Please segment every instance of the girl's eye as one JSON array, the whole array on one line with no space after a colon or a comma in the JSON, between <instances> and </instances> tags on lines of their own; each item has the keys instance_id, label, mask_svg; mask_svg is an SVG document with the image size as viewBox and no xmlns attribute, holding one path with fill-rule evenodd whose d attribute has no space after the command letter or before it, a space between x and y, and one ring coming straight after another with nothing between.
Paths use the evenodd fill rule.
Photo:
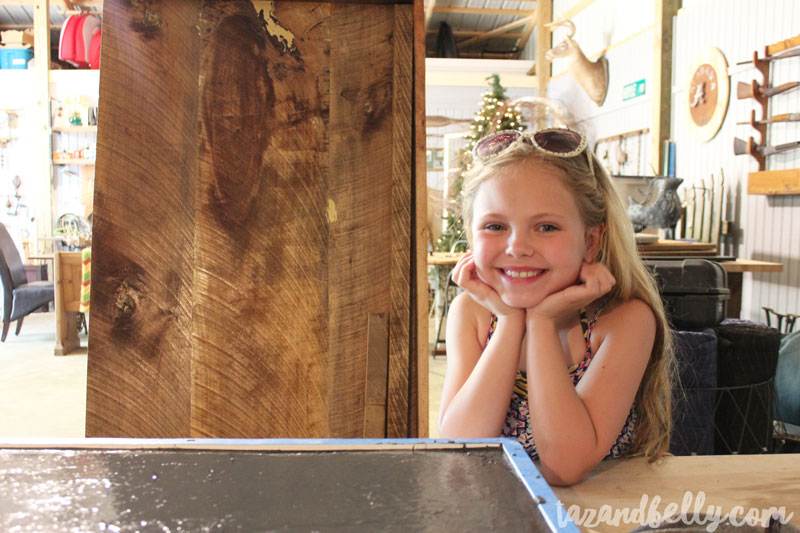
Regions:
<instances>
[{"instance_id":1,"label":"girl's eye","mask_svg":"<svg viewBox=\"0 0 800 533\"><path fill-rule=\"evenodd\" d=\"M539 226L539 231L546 232L558 231L558 227L554 225L550 224L543 224Z\"/></svg>"},{"instance_id":2,"label":"girl's eye","mask_svg":"<svg viewBox=\"0 0 800 533\"><path fill-rule=\"evenodd\" d=\"M484 229L491 231L501 231L505 228L500 224L495 223L491 223L484 226Z\"/></svg>"}]
</instances>

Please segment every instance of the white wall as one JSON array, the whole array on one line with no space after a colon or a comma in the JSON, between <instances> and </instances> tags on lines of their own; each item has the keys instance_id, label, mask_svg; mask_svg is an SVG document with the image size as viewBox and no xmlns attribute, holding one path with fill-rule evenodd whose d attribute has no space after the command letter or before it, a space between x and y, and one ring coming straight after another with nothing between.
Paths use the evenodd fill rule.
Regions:
<instances>
[{"instance_id":1,"label":"white wall","mask_svg":"<svg viewBox=\"0 0 800 533\"><path fill-rule=\"evenodd\" d=\"M748 65L736 67L735 63L750 59L755 50L762 54L765 46L800 34L800 3L795 0L696 0L680 12L675 22L674 49L672 136L677 146L677 174L691 183L722 169L737 193L738 203L736 222L741 232L738 256L752 259L781 262L784 266L782 273L754 273L744 275L742 318L764 321L763 305L783 312L800 313L800 195L780 196L752 196L746 194L747 174L758 169L755 162L750 156L734 156L732 139L759 135L748 125L736 125L737 121L747 121L755 103L752 99L740 100L736 99L736 85L740 81L760 80L760 74ZM727 59L731 76L731 97L726 117L717 135L709 143L699 143L690 136L686 128L688 109L687 80L691 63L698 52L710 46L720 49ZM800 80L800 57L773 62L772 85ZM800 140L800 123L781 123L770 126L767 136L769 145ZM770 98L769 115L800 111L800 89ZM767 158L767 170L800 168L800 151Z\"/></svg>"},{"instance_id":2,"label":"white wall","mask_svg":"<svg viewBox=\"0 0 800 533\"><path fill-rule=\"evenodd\" d=\"M551 81L548 87L548 97L554 98L566 104L578 121L578 125L592 140L617 134L650 127L651 118L651 83L653 72L652 60L654 11L652 2L620 0L597 0L571 18L576 27L574 38L588 59L595 61L603 52L609 63L609 84L606 98L602 106L597 106L567 72L567 64L561 59L554 60ZM645 95L623 102L622 93L624 85L641 80L645 80ZM579 2L575 0L554 0L553 5L554 21ZM560 42L566 34L566 29L558 28L553 35L553 44ZM643 139L643 146L649 146L649 137Z\"/></svg>"}]
</instances>

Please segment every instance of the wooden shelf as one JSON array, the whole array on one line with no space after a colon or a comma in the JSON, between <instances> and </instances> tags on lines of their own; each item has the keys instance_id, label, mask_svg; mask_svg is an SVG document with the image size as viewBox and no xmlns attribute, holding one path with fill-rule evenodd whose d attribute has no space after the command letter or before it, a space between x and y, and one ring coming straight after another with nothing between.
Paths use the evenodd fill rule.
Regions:
<instances>
[{"instance_id":1,"label":"wooden shelf","mask_svg":"<svg viewBox=\"0 0 800 533\"><path fill-rule=\"evenodd\" d=\"M58 160L53 160L53 165L65 165L88 166L94 166L96 162L95 160L83 159L60 159Z\"/></svg>"},{"instance_id":2,"label":"wooden shelf","mask_svg":"<svg viewBox=\"0 0 800 533\"><path fill-rule=\"evenodd\" d=\"M64 133L92 132L97 132L97 125L88 125L86 126L79 126L57 127L52 127L53 132Z\"/></svg>"},{"instance_id":3,"label":"wooden shelf","mask_svg":"<svg viewBox=\"0 0 800 533\"><path fill-rule=\"evenodd\" d=\"M752 172L748 174L747 194L752 195L781 195L800 194L800 169L788 169L780 170Z\"/></svg>"}]
</instances>

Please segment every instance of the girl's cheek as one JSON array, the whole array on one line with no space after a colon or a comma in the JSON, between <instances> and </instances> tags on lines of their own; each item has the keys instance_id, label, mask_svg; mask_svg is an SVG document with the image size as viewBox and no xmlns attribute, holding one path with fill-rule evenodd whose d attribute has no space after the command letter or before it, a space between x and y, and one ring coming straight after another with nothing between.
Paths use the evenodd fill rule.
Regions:
<instances>
[{"instance_id":1,"label":"girl's cheek","mask_svg":"<svg viewBox=\"0 0 800 533\"><path fill-rule=\"evenodd\" d=\"M476 272L480 279L485 282L490 279L491 268L481 264L479 261L476 261Z\"/></svg>"}]
</instances>

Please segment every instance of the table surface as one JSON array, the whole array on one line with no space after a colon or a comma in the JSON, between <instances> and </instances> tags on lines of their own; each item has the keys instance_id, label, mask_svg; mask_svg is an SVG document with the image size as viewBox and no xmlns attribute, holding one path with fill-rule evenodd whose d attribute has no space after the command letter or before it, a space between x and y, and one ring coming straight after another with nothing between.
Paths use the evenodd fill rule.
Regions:
<instances>
[{"instance_id":1,"label":"table surface","mask_svg":"<svg viewBox=\"0 0 800 533\"><path fill-rule=\"evenodd\" d=\"M642 524L624 523L621 513L618 525L611 519L590 521L591 514L588 509L600 510L603 505L610 506L611 511L627 509L633 510L641 508L653 518L658 512L662 516L672 502L677 515L683 510L693 516L696 508L707 512L710 506L719 506L721 513L734 513L741 520L764 509L785 507L787 520L793 525L800 526L800 454L774 454L767 455L691 456L666 458L662 463L650 464L643 458L620 459L605 461L596 467L583 482L571 487L554 487L553 490L568 512L572 505L586 520L576 520L581 530L610 532L629 531Z\"/></svg>"},{"instance_id":2,"label":"table surface","mask_svg":"<svg viewBox=\"0 0 800 533\"><path fill-rule=\"evenodd\" d=\"M0 530L9 531L30 527L38 531L118 531L149 530L302 531L549 531L557 529L570 533L579 533L565 518L560 525L555 516L557 500L519 443L512 439L472 439L450 440L412 439L351 440L97 439L64 441L18 442L0 443Z\"/></svg>"}]
</instances>

